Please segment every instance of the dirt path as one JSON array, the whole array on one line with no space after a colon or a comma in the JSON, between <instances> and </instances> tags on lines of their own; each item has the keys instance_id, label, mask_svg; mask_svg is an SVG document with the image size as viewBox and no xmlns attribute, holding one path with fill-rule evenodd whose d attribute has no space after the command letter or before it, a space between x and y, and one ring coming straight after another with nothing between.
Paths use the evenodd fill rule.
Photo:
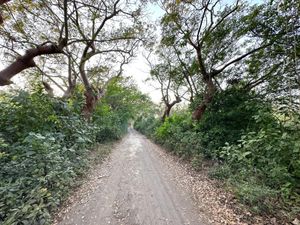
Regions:
<instances>
[{"instance_id":1,"label":"dirt path","mask_svg":"<svg viewBox=\"0 0 300 225\"><path fill-rule=\"evenodd\" d=\"M93 187L85 197L74 203L68 208L58 224L63 225L100 225L105 224L122 225L183 225L187 224L196 225L210 224L200 217L199 211L193 199L188 187L181 186L177 184L176 179L178 179L171 166L164 162L164 160L158 153L155 145L143 136L139 134L134 130L130 130L126 137L118 144L111 154L110 159L97 169L96 167L95 175L98 180Z\"/></svg>"}]
</instances>

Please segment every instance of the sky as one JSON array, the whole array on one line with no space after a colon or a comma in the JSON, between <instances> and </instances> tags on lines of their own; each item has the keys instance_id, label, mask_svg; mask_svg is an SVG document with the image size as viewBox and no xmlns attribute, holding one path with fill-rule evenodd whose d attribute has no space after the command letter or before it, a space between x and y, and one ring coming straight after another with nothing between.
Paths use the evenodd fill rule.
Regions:
<instances>
[{"instance_id":1,"label":"sky","mask_svg":"<svg viewBox=\"0 0 300 225\"><path fill-rule=\"evenodd\" d=\"M147 63L143 55L142 51L141 49L138 53L136 58L132 60L132 62L124 67L124 75L127 76L131 76L136 82L139 88L143 93L148 94L151 98L153 102L158 103L160 102L162 97L160 92L158 88L158 84L150 81L146 82L146 79L150 77L150 68ZM158 20L163 14L163 12L158 5L152 4L148 4L147 9L147 17L149 20L149 22L154 22ZM160 30L158 28L157 33L158 38L160 34Z\"/></svg>"}]
</instances>

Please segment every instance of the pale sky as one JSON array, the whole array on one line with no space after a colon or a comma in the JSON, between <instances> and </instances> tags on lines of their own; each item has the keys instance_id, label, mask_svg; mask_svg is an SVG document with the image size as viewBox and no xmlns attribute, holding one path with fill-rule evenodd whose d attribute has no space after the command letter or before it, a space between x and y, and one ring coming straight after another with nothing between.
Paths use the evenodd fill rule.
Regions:
<instances>
[{"instance_id":1,"label":"pale sky","mask_svg":"<svg viewBox=\"0 0 300 225\"><path fill-rule=\"evenodd\" d=\"M145 79L149 78L150 68L147 63L141 51L138 54L136 58L129 64L124 67L124 75L127 76L131 76L136 82L139 88L143 93L148 94L151 98L153 102L158 103L160 102L162 97L160 92L158 89L158 84L150 81L146 82ZM160 18L163 14L163 12L158 5L152 4L148 4L147 11L149 22L154 22ZM160 32L159 27L156 28L158 28L157 33L158 38L160 34Z\"/></svg>"}]
</instances>

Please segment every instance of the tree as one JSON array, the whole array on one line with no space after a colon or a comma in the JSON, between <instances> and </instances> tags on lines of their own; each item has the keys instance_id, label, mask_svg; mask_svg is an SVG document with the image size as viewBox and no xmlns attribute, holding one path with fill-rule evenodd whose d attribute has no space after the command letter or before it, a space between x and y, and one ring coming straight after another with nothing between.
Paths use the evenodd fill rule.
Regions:
<instances>
[{"instance_id":1,"label":"tree","mask_svg":"<svg viewBox=\"0 0 300 225\"><path fill-rule=\"evenodd\" d=\"M86 104L83 110L84 115L88 118L93 110L96 103L105 90L102 86L97 86L91 75L86 70L100 67L96 64L100 64L105 74L108 70L114 76L120 76L123 69L123 65L127 64L134 55L137 48L143 38L144 29L140 20L141 15L142 5L134 5L126 1L115 0L115 1L100 2L97 6L91 2L82 2L74 1L72 2L75 12L71 17L72 24L77 31L75 36L70 39L70 43L80 41L81 54L77 62L81 79L85 87ZM119 68L114 70L111 68Z\"/></svg>"},{"instance_id":2,"label":"tree","mask_svg":"<svg viewBox=\"0 0 300 225\"><path fill-rule=\"evenodd\" d=\"M32 3L29 5L25 5L22 3L16 3L10 7L7 7L4 12L11 17L10 21L5 25L9 28L1 27L1 33L4 38L3 44L1 46L14 54L14 61L8 66L0 72L0 86L12 84L10 80L12 77L26 69L37 66L36 65L34 58L38 56L56 54L62 54L64 49L68 43L68 36L69 32L68 27L68 15L67 0L62 1L64 2L56 5L46 1L42 2ZM48 35L44 35L47 31L36 32L32 23L36 23L36 26L42 26L52 24L51 28L58 31ZM18 51L25 45L25 54L19 54ZM16 8L19 13L15 16L12 8ZM61 12L62 18L59 18L56 13L57 10ZM38 45L42 38L47 40ZM45 17L41 16L40 10L42 11ZM8 1L2 1L2 4L6 2ZM44 27L39 29L46 29Z\"/></svg>"},{"instance_id":3,"label":"tree","mask_svg":"<svg viewBox=\"0 0 300 225\"><path fill-rule=\"evenodd\" d=\"M67 0L62 3L58 1L46 1L27 4L17 3L6 10L8 16L13 9L23 9L14 13L6 23L7 27L2 29L3 42L2 46L6 49L5 53L10 54L15 61L0 73L0 84L5 85L10 84L10 78L29 67L37 67L39 72L60 89L65 92L64 96L68 97L78 81L83 82L85 89L86 103L83 109L83 113L88 119L97 102L105 92L105 80L109 81L112 76L121 76L124 64L129 63L140 43L145 40L144 33L148 30L148 26L141 20L143 4L136 1L123 1L119 0L101 1L96 4L91 0L83 1ZM44 66L38 65L32 60L38 56L43 56L38 58L39 63ZM25 48L25 55L17 53ZM45 85L47 91L51 85ZM35 44L42 40L43 44ZM52 59L49 54L54 54Z\"/></svg>"},{"instance_id":4,"label":"tree","mask_svg":"<svg viewBox=\"0 0 300 225\"><path fill-rule=\"evenodd\" d=\"M181 71L178 65L172 60L172 56L169 50L171 49L164 48L160 46L158 51L156 52L160 60L160 63L153 64L150 60L150 53L147 59L148 63L151 69L150 74L152 79L158 82L160 87L159 87L162 97L162 101L164 105L164 111L161 120L164 121L168 117L169 117L172 109L176 104L180 103L188 91L183 88L187 86L182 84L184 81L181 76Z\"/></svg>"},{"instance_id":5,"label":"tree","mask_svg":"<svg viewBox=\"0 0 300 225\"><path fill-rule=\"evenodd\" d=\"M245 61L246 67L242 79L247 80L245 88L250 89L254 89L258 92L264 94L267 98L272 100L276 104L281 106L288 106L290 110L299 108L299 102L298 104L300 85L299 79L300 67L299 60L300 56L299 45L300 41L299 30L300 32L299 13L299 4L297 5L296 1L269 1L271 2L261 5L251 12L256 15L252 21L253 25L253 29L251 30L253 38L261 38L269 42L273 42L273 45L252 55Z\"/></svg>"},{"instance_id":6,"label":"tree","mask_svg":"<svg viewBox=\"0 0 300 225\"><path fill-rule=\"evenodd\" d=\"M224 5L221 0L200 0L196 1L164 1L163 7L165 14L161 21L163 28L163 40L171 46L184 46L193 50L198 68L198 73L204 84L204 90L202 102L198 106L193 114L193 118L199 120L201 119L208 105L212 100L218 88L217 84L219 79L224 80L231 70L239 66L244 59L255 53L267 48L273 44L273 40L266 40L262 38L251 39L249 35L253 25L252 20L256 15L248 16L250 10L238 0L232 5Z\"/></svg>"}]
</instances>

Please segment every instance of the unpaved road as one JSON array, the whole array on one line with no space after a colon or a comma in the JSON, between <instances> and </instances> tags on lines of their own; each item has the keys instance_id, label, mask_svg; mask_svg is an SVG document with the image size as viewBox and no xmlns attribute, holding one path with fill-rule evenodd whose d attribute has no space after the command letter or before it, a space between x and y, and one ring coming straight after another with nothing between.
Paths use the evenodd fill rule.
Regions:
<instances>
[{"instance_id":1,"label":"unpaved road","mask_svg":"<svg viewBox=\"0 0 300 225\"><path fill-rule=\"evenodd\" d=\"M176 180L178 178L169 166L163 160L157 152L157 146L135 131L130 129L128 134L123 139L115 148L112 153L109 160L98 169L97 173L101 182L98 182L91 193L83 200L78 201L73 204L58 224L63 225L103 225L107 224L118 225L184 225L188 224L195 225L201 225L208 224L200 215L196 205L193 200L188 187L184 187L177 185Z\"/></svg>"}]
</instances>

